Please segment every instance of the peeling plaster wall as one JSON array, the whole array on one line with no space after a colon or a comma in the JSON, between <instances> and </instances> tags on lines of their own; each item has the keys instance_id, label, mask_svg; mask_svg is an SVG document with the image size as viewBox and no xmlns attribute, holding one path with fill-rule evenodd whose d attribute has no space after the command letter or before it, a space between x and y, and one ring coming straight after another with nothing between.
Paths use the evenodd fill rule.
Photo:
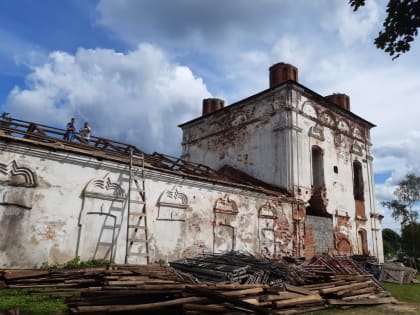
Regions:
<instances>
[{"instance_id":1,"label":"peeling plaster wall","mask_svg":"<svg viewBox=\"0 0 420 315\"><path fill-rule=\"evenodd\" d=\"M183 157L194 162L205 164L217 169L226 164L237 168L263 181L285 188L298 200L308 203L314 193L312 173L312 146L322 149L324 186L319 198L325 207L325 216L332 216L334 227L335 245L349 243L351 248L346 254L361 253L360 243L358 239L359 231L365 233L368 254L377 256L383 262L381 223L375 210L375 203L370 136L370 125L355 117L348 112L326 102L296 85L286 84L239 102L222 110L182 126L183 132ZM356 215L356 203L353 191L353 161L360 161L363 179L363 202L358 202L359 215L364 210L365 216ZM348 217L344 224L340 217ZM343 251L339 248L334 248L338 253Z\"/></svg>"},{"instance_id":2,"label":"peeling plaster wall","mask_svg":"<svg viewBox=\"0 0 420 315\"><path fill-rule=\"evenodd\" d=\"M0 267L37 267L44 262L52 263L68 261L78 255L84 260L91 258L112 258L118 263L123 263L125 258L127 213L128 166L114 162L100 161L95 158L45 149L36 146L0 142L0 163L7 165L14 161L21 167L32 171L37 177L37 187L10 187L10 181L3 181L0 192L4 194L15 189L29 189L30 208L0 202ZM269 256L279 256L296 252L296 242L293 222L292 205L289 201L233 187L186 179L179 176L146 169L145 180L149 256L151 262L162 260L168 261L182 257L190 257L202 252L227 249L244 250ZM136 203L136 192L132 192L131 212L138 211L140 203ZM129 256L129 263L146 263L144 256ZM134 251L145 254L145 246L138 246ZM113 234L114 246L111 252ZM113 217L102 215L110 213Z\"/></svg>"},{"instance_id":3,"label":"peeling plaster wall","mask_svg":"<svg viewBox=\"0 0 420 315\"><path fill-rule=\"evenodd\" d=\"M311 186L313 182L312 173L312 146L317 146L323 150L323 165L325 189L326 209L329 214L333 216L336 251L343 254L363 254L362 249L358 240L358 232L361 230L366 232L367 254L376 255L383 262L382 243L382 236L380 230L380 220L373 220L375 214L375 206L371 149L369 126L354 119L346 113L334 108L328 108L312 100L301 91L293 91L292 103L294 120L296 127L293 132L293 142L294 186L295 195L307 201L310 196ZM362 168L364 202L355 201L353 189L353 161L361 162ZM356 215L356 203L364 205L364 216ZM351 249L343 245L347 240ZM340 219L345 216L346 220Z\"/></svg>"},{"instance_id":4,"label":"peeling plaster wall","mask_svg":"<svg viewBox=\"0 0 420 315\"><path fill-rule=\"evenodd\" d=\"M290 144L290 115L285 111L287 94L285 89L276 89L266 95L249 99L231 109L226 108L222 111L216 112L198 121L183 127L183 158L188 160L207 165L215 169L219 169L224 165L229 165L241 170L263 181L291 190L292 186L291 180L289 148Z\"/></svg>"}]
</instances>

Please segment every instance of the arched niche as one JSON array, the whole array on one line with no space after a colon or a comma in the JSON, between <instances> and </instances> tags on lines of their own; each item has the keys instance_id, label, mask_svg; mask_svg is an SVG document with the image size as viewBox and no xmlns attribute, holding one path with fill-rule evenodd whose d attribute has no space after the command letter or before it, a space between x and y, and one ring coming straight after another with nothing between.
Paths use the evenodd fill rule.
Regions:
<instances>
[{"instance_id":1,"label":"arched niche","mask_svg":"<svg viewBox=\"0 0 420 315\"><path fill-rule=\"evenodd\" d=\"M79 239L77 249L77 256L80 256L81 260L98 259L114 259L116 254L116 243L122 228L122 224L127 202L127 195L125 191L116 180L107 175L102 178L93 178L87 183L82 191L83 202L79 218Z\"/></svg>"},{"instance_id":2,"label":"arched niche","mask_svg":"<svg viewBox=\"0 0 420 315\"><path fill-rule=\"evenodd\" d=\"M185 221L186 212L189 208L187 195L176 188L169 190L165 190L161 195L158 202L158 207L159 207L157 220L161 220L178 221Z\"/></svg>"},{"instance_id":3,"label":"arched niche","mask_svg":"<svg viewBox=\"0 0 420 315\"><path fill-rule=\"evenodd\" d=\"M233 200L226 194L226 195L217 199L214 205L213 211L214 213L213 236L213 252L219 252L229 250L235 250L236 225L237 225L236 218L237 220L238 208L237 203Z\"/></svg>"},{"instance_id":4,"label":"arched niche","mask_svg":"<svg viewBox=\"0 0 420 315\"><path fill-rule=\"evenodd\" d=\"M157 203L158 208L158 212L154 227L154 235L156 235L155 244L161 253L165 253L169 259L174 259L180 255L185 249L187 234L186 235L188 214L190 211L189 200L187 194L181 190L183 188L175 186L174 188L164 190L161 194Z\"/></svg>"},{"instance_id":5,"label":"arched niche","mask_svg":"<svg viewBox=\"0 0 420 315\"><path fill-rule=\"evenodd\" d=\"M265 256L274 257L276 253L276 240L275 225L275 221L278 217L277 214L278 211L271 202L268 201L258 209L258 228L259 246L259 250L261 254Z\"/></svg>"}]
</instances>

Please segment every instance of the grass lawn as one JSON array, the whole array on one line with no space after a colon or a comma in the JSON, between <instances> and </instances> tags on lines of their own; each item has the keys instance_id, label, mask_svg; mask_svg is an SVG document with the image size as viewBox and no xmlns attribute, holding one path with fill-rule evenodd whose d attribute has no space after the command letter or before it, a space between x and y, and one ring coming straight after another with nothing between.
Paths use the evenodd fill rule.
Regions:
<instances>
[{"instance_id":1,"label":"grass lawn","mask_svg":"<svg viewBox=\"0 0 420 315\"><path fill-rule=\"evenodd\" d=\"M329 315L336 314L359 315L399 315L420 314L420 283L412 284L401 285L390 283L385 283L386 289L400 302L397 304L389 304L376 306L360 307L356 307L345 309L339 309L337 308L309 313L315 315ZM420 275L418 275L416 279L420 282Z\"/></svg>"},{"instance_id":2,"label":"grass lawn","mask_svg":"<svg viewBox=\"0 0 420 315\"><path fill-rule=\"evenodd\" d=\"M62 298L55 298L43 296L37 296L28 294L27 290L19 289L2 289L0 292L0 310L8 310L18 306L21 315L57 315L62 314L63 311L67 309Z\"/></svg>"}]
</instances>

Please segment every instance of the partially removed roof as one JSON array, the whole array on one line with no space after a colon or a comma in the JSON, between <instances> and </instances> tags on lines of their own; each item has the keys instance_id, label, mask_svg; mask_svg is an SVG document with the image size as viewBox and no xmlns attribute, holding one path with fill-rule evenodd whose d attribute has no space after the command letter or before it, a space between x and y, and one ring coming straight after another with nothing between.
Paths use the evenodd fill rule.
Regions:
<instances>
[{"instance_id":1,"label":"partially removed roof","mask_svg":"<svg viewBox=\"0 0 420 315\"><path fill-rule=\"evenodd\" d=\"M127 164L130 160L130 154L132 154L133 160L133 164L139 166L143 164L145 168L153 169L186 177L192 179L216 183L231 186L275 196L286 196L286 193L282 189L265 183L251 177L251 176L241 172L240 174L231 167L228 172L226 169L218 171L212 169L207 166L191 162L159 153L147 154L133 145L98 137L91 136L88 141L83 139L76 133L73 141L68 141L63 139L65 130L22 120L11 118L4 114L0 119L0 138L8 141L12 141L51 148L83 155L93 156L99 159L106 159Z\"/></svg>"}]
</instances>

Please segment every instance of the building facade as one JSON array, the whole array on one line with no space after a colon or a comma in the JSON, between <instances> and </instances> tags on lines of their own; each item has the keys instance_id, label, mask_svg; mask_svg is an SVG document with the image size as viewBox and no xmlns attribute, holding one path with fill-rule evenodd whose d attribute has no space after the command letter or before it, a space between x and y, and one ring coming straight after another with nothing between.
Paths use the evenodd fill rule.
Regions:
<instances>
[{"instance_id":1,"label":"building facade","mask_svg":"<svg viewBox=\"0 0 420 315\"><path fill-rule=\"evenodd\" d=\"M133 146L105 139L92 137L89 141L71 142L63 140L58 129L4 117L0 122L0 267L35 267L44 262L53 263L67 261L77 256L83 259L111 259L118 263L147 263L195 256L200 253L230 250L241 250L268 257L291 256L310 256L323 252L339 254L370 254L383 260L380 216L375 212L370 135L372 124L350 112L348 97L340 94L323 97L297 83L297 69L287 64L277 64L270 69L270 89L226 107L221 100L209 99L203 101L203 116L183 124L183 154L181 159L169 157L158 153L146 154Z\"/></svg>"},{"instance_id":2,"label":"building facade","mask_svg":"<svg viewBox=\"0 0 420 315\"><path fill-rule=\"evenodd\" d=\"M284 189L294 198L305 203L305 215L311 217L304 224L305 255L308 256L321 250L333 249L342 254L358 253L375 255L382 258L381 217L375 210L375 203L370 134L370 130L374 125L350 112L350 98L344 94L334 94L324 97L298 83L298 69L289 64L279 63L270 67L270 88L227 107L223 106L223 100L209 99L203 101L203 116L181 125L183 132L183 150L182 157L186 160L204 164L216 169L229 165L268 183ZM333 237L329 239L320 239L324 232Z\"/></svg>"}]
</instances>

